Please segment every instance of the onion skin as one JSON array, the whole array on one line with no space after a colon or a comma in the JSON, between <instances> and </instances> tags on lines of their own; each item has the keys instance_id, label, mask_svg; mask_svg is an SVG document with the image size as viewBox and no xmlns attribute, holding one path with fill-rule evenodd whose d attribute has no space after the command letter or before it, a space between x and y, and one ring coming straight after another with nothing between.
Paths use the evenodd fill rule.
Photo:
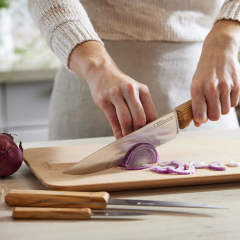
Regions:
<instances>
[{"instance_id":1,"label":"onion skin","mask_svg":"<svg viewBox=\"0 0 240 240\"><path fill-rule=\"evenodd\" d=\"M9 134L5 133L1 133L0 136L0 177L3 178L13 174L14 173L19 169L22 164L23 158L23 149L20 141L19 146L19 148L14 141L13 137Z\"/></svg>"}]
</instances>

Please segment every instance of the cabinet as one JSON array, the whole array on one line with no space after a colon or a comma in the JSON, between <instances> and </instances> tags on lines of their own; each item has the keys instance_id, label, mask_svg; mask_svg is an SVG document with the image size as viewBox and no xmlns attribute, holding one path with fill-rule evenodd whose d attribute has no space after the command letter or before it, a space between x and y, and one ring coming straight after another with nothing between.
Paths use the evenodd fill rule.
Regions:
<instances>
[{"instance_id":1,"label":"cabinet","mask_svg":"<svg viewBox=\"0 0 240 240\"><path fill-rule=\"evenodd\" d=\"M0 108L0 124L1 132L13 133L17 135L13 138L17 141L27 142L42 141L48 141L48 115L49 103L52 89L53 85L53 81L36 81L38 82L14 83L11 84L7 83L1 84L0 97L1 101Z\"/></svg>"}]
</instances>

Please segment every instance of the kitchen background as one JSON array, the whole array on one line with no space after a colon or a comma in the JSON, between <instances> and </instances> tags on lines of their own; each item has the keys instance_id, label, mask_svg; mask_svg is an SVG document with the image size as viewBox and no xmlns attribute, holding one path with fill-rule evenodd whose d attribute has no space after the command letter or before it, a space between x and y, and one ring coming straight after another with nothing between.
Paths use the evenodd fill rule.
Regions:
<instances>
[{"instance_id":1,"label":"kitchen background","mask_svg":"<svg viewBox=\"0 0 240 240\"><path fill-rule=\"evenodd\" d=\"M8 8L4 7L6 0L0 0L0 132L13 133L18 135L14 137L16 141L30 142L39 141L48 141L48 110L50 97L53 85L53 80L60 62L51 51L33 22L27 10L27 0L11 0ZM236 108L240 120L240 106Z\"/></svg>"},{"instance_id":2,"label":"kitchen background","mask_svg":"<svg viewBox=\"0 0 240 240\"><path fill-rule=\"evenodd\" d=\"M11 0L8 8L0 8L0 132L14 133L18 136L14 137L16 141L30 142L37 141L48 141L48 108L54 77L60 62L51 51L35 25L27 9L27 0ZM0 0L0 7L1 3L7 0Z\"/></svg>"}]
</instances>

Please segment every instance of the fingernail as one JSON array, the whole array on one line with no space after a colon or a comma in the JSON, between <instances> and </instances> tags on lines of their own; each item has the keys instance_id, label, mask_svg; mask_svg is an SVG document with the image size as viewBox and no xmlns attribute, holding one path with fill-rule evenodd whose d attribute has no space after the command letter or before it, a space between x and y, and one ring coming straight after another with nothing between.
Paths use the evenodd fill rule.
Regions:
<instances>
[{"instance_id":1,"label":"fingernail","mask_svg":"<svg viewBox=\"0 0 240 240\"><path fill-rule=\"evenodd\" d=\"M121 135L117 138L118 140L122 138L122 135Z\"/></svg>"}]
</instances>

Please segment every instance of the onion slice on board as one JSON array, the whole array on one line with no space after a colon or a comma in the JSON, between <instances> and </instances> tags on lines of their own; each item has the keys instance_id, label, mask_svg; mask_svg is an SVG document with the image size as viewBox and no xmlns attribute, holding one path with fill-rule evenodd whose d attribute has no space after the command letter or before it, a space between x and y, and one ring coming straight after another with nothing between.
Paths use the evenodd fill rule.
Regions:
<instances>
[{"instance_id":1,"label":"onion slice on board","mask_svg":"<svg viewBox=\"0 0 240 240\"><path fill-rule=\"evenodd\" d=\"M149 169L150 171L158 173L165 173L165 174L169 173L169 171L168 166L162 167L157 167L151 166Z\"/></svg>"},{"instance_id":2,"label":"onion slice on board","mask_svg":"<svg viewBox=\"0 0 240 240\"><path fill-rule=\"evenodd\" d=\"M209 164L205 164L204 161L198 160L200 161L193 161L188 164L194 165L193 166L197 169L201 169L210 167L209 166Z\"/></svg>"},{"instance_id":3,"label":"onion slice on board","mask_svg":"<svg viewBox=\"0 0 240 240\"><path fill-rule=\"evenodd\" d=\"M240 163L234 161L230 161L227 165L231 167L240 167Z\"/></svg>"},{"instance_id":4,"label":"onion slice on board","mask_svg":"<svg viewBox=\"0 0 240 240\"><path fill-rule=\"evenodd\" d=\"M171 173L183 175L187 175L192 174L196 172L196 168L193 165L189 164L184 164L178 161L170 161L168 162L164 162L165 166L163 167L150 167L150 169L148 170L158 173L166 173L164 174ZM161 163L160 164L161 166Z\"/></svg>"},{"instance_id":5,"label":"onion slice on board","mask_svg":"<svg viewBox=\"0 0 240 240\"><path fill-rule=\"evenodd\" d=\"M213 170L222 171L226 171L227 167L226 169L226 166L222 166L222 161L216 161L209 164L209 169Z\"/></svg>"},{"instance_id":6,"label":"onion slice on board","mask_svg":"<svg viewBox=\"0 0 240 240\"><path fill-rule=\"evenodd\" d=\"M158 162L158 154L154 146L148 143L140 143L135 145L127 152L124 162L119 166L119 167L124 170L139 170L149 168L151 165L148 164L153 164Z\"/></svg>"},{"instance_id":7,"label":"onion slice on board","mask_svg":"<svg viewBox=\"0 0 240 240\"><path fill-rule=\"evenodd\" d=\"M168 171L170 172L168 173L174 173L182 175L187 175L192 174L196 172L196 168L192 165L187 163L188 164L182 164L181 162L175 161L171 161L173 165L174 166L170 166Z\"/></svg>"}]
</instances>

